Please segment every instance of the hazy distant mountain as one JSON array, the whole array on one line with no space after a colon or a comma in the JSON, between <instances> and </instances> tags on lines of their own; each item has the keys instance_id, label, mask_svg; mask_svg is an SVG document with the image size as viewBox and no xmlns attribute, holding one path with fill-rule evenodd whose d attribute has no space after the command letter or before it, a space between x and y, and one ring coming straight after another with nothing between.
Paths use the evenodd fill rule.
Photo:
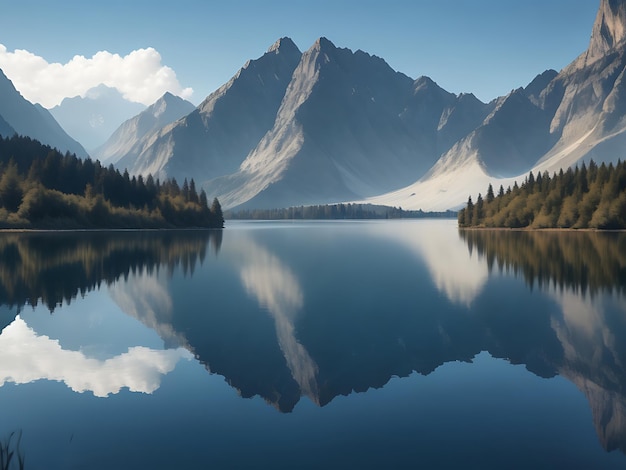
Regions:
<instances>
[{"instance_id":1,"label":"hazy distant mountain","mask_svg":"<svg viewBox=\"0 0 626 470\"><path fill-rule=\"evenodd\" d=\"M234 172L267 131L272 127L283 96L302 53L289 38L283 38L276 42L261 58L247 62L230 81L211 94L189 115L155 133L146 136L142 152L136 156L131 154L118 162L118 166L128 168L131 173L144 174L150 173L162 177L175 177L179 179L194 177L198 182L209 178Z\"/></svg>"},{"instance_id":2,"label":"hazy distant mountain","mask_svg":"<svg viewBox=\"0 0 626 470\"><path fill-rule=\"evenodd\" d=\"M168 92L167 91L160 99L136 116L122 123L103 145L93 152L93 156L104 163L116 163L124 156L126 161L131 162L143 151L146 144L145 137L159 130L165 126L191 113L196 108L193 104Z\"/></svg>"},{"instance_id":3,"label":"hazy distant mountain","mask_svg":"<svg viewBox=\"0 0 626 470\"><path fill-rule=\"evenodd\" d=\"M69 151L80 157L87 157L87 153L83 147L66 133L47 110L39 105L35 105L24 99L0 69L0 114L9 128L0 124L0 134L3 128L12 134L11 129L16 133L36 139L43 143L56 148L63 152Z\"/></svg>"},{"instance_id":4,"label":"hazy distant mountain","mask_svg":"<svg viewBox=\"0 0 626 470\"><path fill-rule=\"evenodd\" d=\"M146 107L142 104L126 100L119 91L101 84L89 90L84 97L78 96L64 99L60 104L50 109L52 115L66 131L91 152L103 144L123 122L143 111Z\"/></svg>"}]
</instances>

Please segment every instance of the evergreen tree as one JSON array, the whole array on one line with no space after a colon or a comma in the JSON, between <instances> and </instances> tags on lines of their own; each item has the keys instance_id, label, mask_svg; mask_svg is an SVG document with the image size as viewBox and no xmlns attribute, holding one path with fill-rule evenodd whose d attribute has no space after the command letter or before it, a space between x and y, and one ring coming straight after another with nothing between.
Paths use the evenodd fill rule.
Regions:
<instances>
[{"instance_id":1,"label":"evergreen tree","mask_svg":"<svg viewBox=\"0 0 626 470\"><path fill-rule=\"evenodd\" d=\"M493 202L493 201L495 197L492 185L490 182L486 195L486 202L489 203Z\"/></svg>"},{"instance_id":2,"label":"evergreen tree","mask_svg":"<svg viewBox=\"0 0 626 470\"><path fill-rule=\"evenodd\" d=\"M203 210L210 211L209 207L208 206L208 200L207 195L204 189L201 189L199 197L199 201L200 205Z\"/></svg>"},{"instance_id":3,"label":"evergreen tree","mask_svg":"<svg viewBox=\"0 0 626 470\"><path fill-rule=\"evenodd\" d=\"M223 228L224 224L224 221L222 209L217 197L216 196L213 200L211 207L211 212L214 222L215 220L216 226Z\"/></svg>"},{"instance_id":4,"label":"evergreen tree","mask_svg":"<svg viewBox=\"0 0 626 470\"><path fill-rule=\"evenodd\" d=\"M190 190L189 185L187 178L185 178L183 184L181 191L182 196L185 202L189 202L190 198L189 199L190 194Z\"/></svg>"},{"instance_id":5,"label":"evergreen tree","mask_svg":"<svg viewBox=\"0 0 626 470\"><path fill-rule=\"evenodd\" d=\"M189 184L189 201L193 203L198 204L199 202L199 198L196 189L195 181L192 177Z\"/></svg>"},{"instance_id":6,"label":"evergreen tree","mask_svg":"<svg viewBox=\"0 0 626 470\"><path fill-rule=\"evenodd\" d=\"M17 212L23 197L23 190L20 183L20 179L15 161L12 158L8 165L5 169L0 179L0 202L5 209L10 212Z\"/></svg>"},{"instance_id":7,"label":"evergreen tree","mask_svg":"<svg viewBox=\"0 0 626 470\"><path fill-rule=\"evenodd\" d=\"M472 221L473 225L478 225L482 224L483 220L484 212L484 202L481 194L479 193L475 204L473 210L474 212L472 217Z\"/></svg>"},{"instance_id":8,"label":"evergreen tree","mask_svg":"<svg viewBox=\"0 0 626 470\"><path fill-rule=\"evenodd\" d=\"M466 208L466 216L465 214L466 224L471 227L474 223L473 217L474 211L474 204L473 204L471 196L469 196Z\"/></svg>"}]
</instances>

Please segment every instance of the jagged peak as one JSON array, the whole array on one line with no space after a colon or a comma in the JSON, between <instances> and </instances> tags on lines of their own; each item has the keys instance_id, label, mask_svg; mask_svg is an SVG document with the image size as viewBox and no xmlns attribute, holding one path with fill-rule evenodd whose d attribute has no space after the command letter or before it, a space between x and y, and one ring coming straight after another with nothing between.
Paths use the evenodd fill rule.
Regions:
<instances>
[{"instance_id":1,"label":"jagged peak","mask_svg":"<svg viewBox=\"0 0 626 470\"><path fill-rule=\"evenodd\" d=\"M289 51L293 52L302 53L292 39L288 37L282 37L275 42L267 51L267 53L279 53L283 51Z\"/></svg>"},{"instance_id":2,"label":"jagged peak","mask_svg":"<svg viewBox=\"0 0 626 470\"><path fill-rule=\"evenodd\" d=\"M153 115L154 117L158 117L164 113L169 109L176 109L182 107L187 107L191 109L194 105L186 100L168 91L166 91L163 95L140 114Z\"/></svg>"},{"instance_id":3,"label":"jagged peak","mask_svg":"<svg viewBox=\"0 0 626 470\"><path fill-rule=\"evenodd\" d=\"M423 75L415 80L413 85L414 91L418 91L424 89L441 89L437 83L428 76Z\"/></svg>"},{"instance_id":4,"label":"jagged peak","mask_svg":"<svg viewBox=\"0 0 626 470\"><path fill-rule=\"evenodd\" d=\"M530 103L530 101L526 95L523 87L511 90L507 95L499 97L495 99L495 105L493 111L489 114L485 120L485 123L489 122L502 111L508 109L514 109L521 104Z\"/></svg>"},{"instance_id":5,"label":"jagged peak","mask_svg":"<svg viewBox=\"0 0 626 470\"><path fill-rule=\"evenodd\" d=\"M558 76L558 72L552 69L549 69L538 75L525 87L525 91L528 97L538 96L548 85L552 80Z\"/></svg>"},{"instance_id":6,"label":"jagged peak","mask_svg":"<svg viewBox=\"0 0 626 470\"><path fill-rule=\"evenodd\" d=\"M431 86L436 84L430 77L423 75L414 81L416 86L427 85Z\"/></svg>"},{"instance_id":7,"label":"jagged peak","mask_svg":"<svg viewBox=\"0 0 626 470\"><path fill-rule=\"evenodd\" d=\"M311 49L317 50L336 49L336 46L329 40L325 37L321 37L316 40Z\"/></svg>"},{"instance_id":8,"label":"jagged peak","mask_svg":"<svg viewBox=\"0 0 626 470\"><path fill-rule=\"evenodd\" d=\"M280 54L288 57L295 56L300 57L302 53L293 41L288 37L282 37L275 42L267 51L264 55L256 59L248 59L242 67L233 78L237 78L243 70L248 69L253 64L261 63L268 57Z\"/></svg>"},{"instance_id":9,"label":"jagged peak","mask_svg":"<svg viewBox=\"0 0 626 470\"><path fill-rule=\"evenodd\" d=\"M469 93L463 92L458 95L458 101L461 102L474 102L479 103L484 105L485 104L472 93L471 92Z\"/></svg>"},{"instance_id":10,"label":"jagged peak","mask_svg":"<svg viewBox=\"0 0 626 470\"><path fill-rule=\"evenodd\" d=\"M608 52L626 39L626 0L601 0L600 5L593 28L589 47L587 53L587 63L595 60L607 54Z\"/></svg>"},{"instance_id":11,"label":"jagged peak","mask_svg":"<svg viewBox=\"0 0 626 470\"><path fill-rule=\"evenodd\" d=\"M167 105L173 103L177 101L184 101L183 99L175 95L168 91L166 91L161 97L150 106L151 107L163 105Z\"/></svg>"}]
</instances>

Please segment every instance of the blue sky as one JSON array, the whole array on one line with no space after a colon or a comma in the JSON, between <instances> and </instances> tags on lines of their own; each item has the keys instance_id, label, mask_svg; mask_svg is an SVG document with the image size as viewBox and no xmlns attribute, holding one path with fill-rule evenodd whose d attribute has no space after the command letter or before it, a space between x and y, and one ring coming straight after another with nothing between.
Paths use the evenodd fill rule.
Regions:
<instances>
[{"instance_id":1,"label":"blue sky","mask_svg":"<svg viewBox=\"0 0 626 470\"><path fill-rule=\"evenodd\" d=\"M49 63L65 64L77 55L91 58L100 50L123 56L140 49L153 48L160 54L160 65L169 67L176 75L180 90L191 87L190 100L196 104L226 81L249 59L257 58L279 37L290 36L303 52L320 36L325 36L337 46L363 50L384 58L393 68L414 78L426 74L451 93L472 92L485 102L526 84L537 74L548 68L562 69L586 48L600 0L395 0L384 1L363 0L273 1L232 0L216 2L207 0L180 0L169 2L134 0L109 0L105 2L30 0L14 0L3 6L0 18L0 43L9 55L17 49L25 50ZM46 81L42 79L35 85L25 83L29 78L28 67L11 55L13 62L0 65L27 98L38 86L41 97ZM53 82L77 81L68 93L80 89L81 69L77 67L76 78L58 75ZM135 75L145 65L144 61L134 62ZM133 83L126 91L131 95L139 85Z\"/></svg>"}]
</instances>

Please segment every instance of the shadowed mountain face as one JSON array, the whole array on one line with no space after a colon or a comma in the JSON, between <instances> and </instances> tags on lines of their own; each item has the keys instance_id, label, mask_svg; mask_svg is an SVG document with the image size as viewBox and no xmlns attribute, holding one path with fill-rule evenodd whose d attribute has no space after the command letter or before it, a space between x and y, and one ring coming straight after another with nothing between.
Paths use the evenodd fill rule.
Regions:
<instances>
[{"instance_id":1,"label":"shadowed mountain face","mask_svg":"<svg viewBox=\"0 0 626 470\"><path fill-rule=\"evenodd\" d=\"M37 104L34 105L22 97L4 73L0 69L0 115L5 123L4 132L12 130L16 133L36 139L45 144L56 148L62 152L68 151L75 154L79 157L86 157L87 153L83 147L66 133L46 109ZM3 126L0 122L0 134L10 138L13 134L4 134L2 130ZM6 128L7 123L11 128Z\"/></svg>"}]
</instances>

